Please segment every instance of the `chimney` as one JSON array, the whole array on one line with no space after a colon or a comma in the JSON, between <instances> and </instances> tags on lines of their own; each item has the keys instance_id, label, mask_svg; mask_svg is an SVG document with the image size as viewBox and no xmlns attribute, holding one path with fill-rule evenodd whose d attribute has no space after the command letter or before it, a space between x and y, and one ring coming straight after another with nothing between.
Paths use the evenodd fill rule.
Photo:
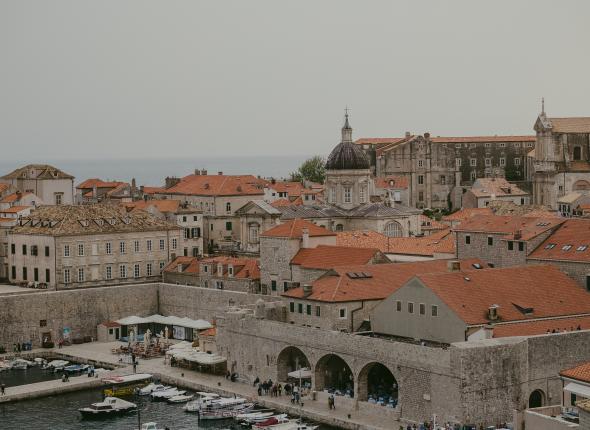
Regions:
<instances>
[{"instance_id":1,"label":"chimney","mask_svg":"<svg viewBox=\"0 0 590 430\"><path fill-rule=\"evenodd\" d=\"M201 175L206 176L208 173L206 169L202 169L201 171Z\"/></svg>"},{"instance_id":2,"label":"chimney","mask_svg":"<svg viewBox=\"0 0 590 430\"><path fill-rule=\"evenodd\" d=\"M197 176L201 175L200 174L200 170L199 169L195 169L194 171L194 175Z\"/></svg>"},{"instance_id":3,"label":"chimney","mask_svg":"<svg viewBox=\"0 0 590 430\"><path fill-rule=\"evenodd\" d=\"M520 240L522 237L522 230L518 229L520 230L516 230L514 234L514 239L516 240Z\"/></svg>"},{"instance_id":4,"label":"chimney","mask_svg":"<svg viewBox=\"0 0 590 430\"><path fill-rule=\"evenodd\" d=\"M166 189L170 188L174 186L180 182L180 179L176 177L166 177L165 180L165 187Z\"/></svg>"},{"instance_id":5,"label":"chimney","mask_svg":"<svg viewBox=\"0 0 590 430\"><path fill-rule=\"evenodd\" d=\"M309 232L308 228L303 228L302 231L302 248L309 248Z\"/></svg>"},{"instance_id":6,"label":"chimney","mask_svg":"<svg viewBox=\"0 0 590 430\"><path fill-rule=\"evenodd\" d=\"M222 171L218 171L218 175L220 176L224 174L223 173Z\"/></svg>"},{"instance_id":7,"label":"chimney","mask_svg":"<svg viewBox=\"0 0 590 430\"><path fill-rule=\"evenodd\" d=\"M307 284L303 285L303 296L305 297L309 297L312 293L313 289L311 284Z\"/></svg>"},{"instance_id":8,"label":"chimney","mask_svg":"<svg viewBox=\"0 0 590 430\"><path fill-rule=\"evenodd\" d=\"M424 132L424 137L426 140L430 139L430 134L431 133L427 132L425 134Z\"/></svg>"},{"instance_id":9,"label":"chimney","mask_svg":"<svg viewBox=\"0 0 590 430\"><path fill-rule=\"evenodd\" d=\"M461 267L460 266L460 261L456 260L451 260L447 262L447 266L448 272L459 272Z\"/></svg>"},{"instance_id":10,"label":"chimney","mask_svg":"<svg viewBox=\"0 0 590 430\"><path fill-rule=\"evenodd\" d=\"M494 329L492 324L487 324L483 327L484 333L484 339L492 339L493 337Z\"/></svg>"},{"instance_id":11,"label":"chimney","mask_svg":"<svg viewBox=\"0 0 590 430\"><path fill-rule=\"evenodd\" d=\"M409 131L406 131L405 133L405 137L406 139L410 138L411 134Z\"/></svg>"},{"instance_id":12,"label":"chimney","mask_svg":"<svg viewBox=\"0 0 590 430\"><path fill-rule=\"evenodd\" d=\"M94 183L93 188L92 194L94 198L97 198L98 197L97 192L97 185L95 184Z\"/></svg>"},{"instance_id":13,"label":"chimney","mask_svg":"<svg viewBox=\"0 0 590 430\"><path fill-rule=\"evenodd\" d=\"M499 306L500 305L494 304L488 308L488 320L492 321L496 321L498 318L498 313L497 308L498 310Z\"/></svg>"}]
</instances>

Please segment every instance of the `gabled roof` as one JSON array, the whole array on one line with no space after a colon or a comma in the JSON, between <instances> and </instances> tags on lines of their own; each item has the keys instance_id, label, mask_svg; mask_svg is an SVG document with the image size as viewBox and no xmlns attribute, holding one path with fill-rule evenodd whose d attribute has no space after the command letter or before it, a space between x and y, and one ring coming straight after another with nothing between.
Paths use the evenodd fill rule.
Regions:
<instances>
[{"instance_id":1,"label":"gabled roof","mask_svg":"<svg viewBox=\"0 0 590 430\"><path fill-rule=\"evenodd\" d=\"M8 174L2 176L2 179L74 179L74 177L53 166L45 164L30 164L17 169Z\"/></svg>"},{"instance_id":2,"label":"gabled roof","mask_svg":"<svg viewBox=\"0 0 590 430\"><path fill-rule=\"evenodd\" d=\"M441 220L451 222L458 221L463 221L472 217L476 215L493 215L494 213L490 208L486 207L487 208L463 208L449 215L444 216Z\"/></svg>"},{"instance_id":3,"label":"gabled roof","mask_svg":"<svg viewBox=\"0 0 590 430\"><path fill-rule=\"evenodd\" d=\"M340 246L320 245L315 248L301 248L295 256L291 260L290 264L294 265L298 265L304 268L315 269L330 269L336 266L349 265L370 264L371 260L380 254L379 250L375 248L355 248Z\"/></svg>"},{"instance_id":4,"label":"gabled roof","mask_svg":"<svg viewBox=\"0 0 590 430\"><path fill-rule=\"evenodd\" d=\"M509 135L501 136L495 135L493 136L471 136L449 137L444 137L438 136L429 138L434 143L492 143L499 142L497 143L507 142L536 142L536 136L532 135Z\"/></svg>"},{"instance_id":5,"label":"gabled roof","mask_svg":"<svg viewBox=\"0 0 590 430\"><path fill-rule=\"evenodd\" d=\"M168 273L179 273L179 266L182 268L181 273L194 274L196 275L201 273L201 267L206 264L213 267L213 271L208 273L211 277L230 277L228 269L230 265L233 267L233 276L230 278L260 280L260 269L258 260L250 258L239 258L220 256L201 259L194 257L179 256L167 265L163 270ZM220 263L222 267L222 274L217 273L217 267Z\"/></svg>"},{"instance_id":6,"label":"gabled roof","mask_svg":"<svg viewBox=\"0 0 590 430\"><path fill-rule=\"evenodd\" d=\"M590 383L590 361L575 367L563 370L560 372L560 376L588 383Z\"/></svg>"},{"instance_id":7,"label":"gabled roof","mask_svg":"<svg viewBox=\"0 0 590 430\"><path fill-rule=\"evenodd\" d=\"M496 338L518 336L529 336L545 334L548 332L563 332L564 330L573 331L578 329L582 330L586 330L590 329L590 316L585 316L581 317L549 318L538 320L504 324L494 324L493 335Z\"/></svg>"},{"instance_id":8,"label":"gabled roof","mask_svg":"<svg viewBox=\"0 0 590 430\"><path fill-rule=\"evenodd\" d=\"M531 265L494 269L486 269L470 271L465 273L461 272L430 274L420 274L415 277L439 297L454 313L468 325L476 325L489 323L487 316L489 307L496 305L500 322L527 320L533 318L553 317L571 315L590 314L590 295L574 281L553 265ZM523 308L531 308L533 312L529 315L523 312Z\"/></svg>"},{"instance_id":9,"label":"gabled roof","mask_svg":"<svg viewBox=\"0 0 590 430\"><path fill-rule=\"evenodd\" d=\"M23 193L19 192L15 192L6 196L0 200L0 203L13 203L17 201L19 201L24 197L33 193L29 192L25 192Z\"/></svg>"},{"instance_id":10,"label":"gabled roof","mask_svg":"<svg viewBox=\"0 0 590 430\"><path fill-rule=\"evenodd\" d=\"M552 131L560 133L590 133L590 117L577 117L555 118L551 117L553 118L549 118L550 123L552 126Z\"/></svg>"},{"instance_id":11,"label":"gabled roof","mask_svg":"<svg viewBox=\"0 0 590 430\"><path fill-rule=\"evenodd\" d=\"M166 189L162 194L194 195L209 196L230 196L253 195L264 195L263 187L266 182L251 175L193 175L183 177L180 182L170 188Z\"/></svg>"},{"instance_id":12,"label":"gabled roof","mask_svg":"<svg viewBox=\"0 0 590 430\"><path fill-rule=\"evenodd\" d=\"M75 187L78 189L93 189L94 187L99 188L115 188L122 184L126 184L125 182L117 181L104 181L98 178L91 178L84 181Z\"/></svg>"},{"instance_id":13,"label":"gabled roof","mask_svg":"<svg viewBox=\"0 0 590 430\"><path fill-rule=\"evenodd\" d=\"M336 236L336 233L330 231L322 227L316 225L308 221L300 219L294 219L274 227L260 234L261 237L279 237L292 239L297 238L302 238L302 231L304 228L308 228L309 237L326 236Z\"/></svg>"},{"instance_id":14,"label":"gabled roof","mask_svg":"<svg viewBox=\"0 0 590 430\"><path fill-rule=\"evenodd\" d=\"M368 144L383 145L385 144L398 143L406 139L404 138L393 137L389 138L361 138L357 139L354 143L359 145Z\"/></svg>"},{"instance_id":15,"label":"gabled roof","mask_svg":"<svg viewBox=\"0 0 590 430\"><path fill-rule=\"evenodd\" d=\"M519 216L480 215L463 221L459 226L455 228L455 231L503 234L505 239L512 240L529 240L545 232L555 228L565 221L557 218L539 218Z\"/></svg>"},{"instance_id":16,"label":"gabled roof","mask_svg":"<svg viewBox=\"0 0 590 430\"><path fill-rule=\"evenodd\" d=\"M517 186L509 182L503 178L479 178L474 183L470 191L477 197L489 197L493 196L497 197L516 196L525 196L530 194L522 190Z\"/></svg>"},{"instance_id":17,"label":"gabled roof","mask_svg":"<svg viewBox=\"0 0 590 430\"><path fill-rule=\"evenodd\" d=\"M590 262L590 219L566 219L556 231L552 234L531 253L528 258L542 260L571 261L575 261L587 263Z\"/></svg>"},{"instance_id":18,"label":"gabled roof","mask_svg":"<svg viewBox=\"0 0 590 430\"><path fill-rule=\"evenodd\" d=\"M290 206L293 203L288 200L289 199L282 198L277 200L276 200L271 203L271 206L275 208L282 207Z\"/></svg>"},{"instance_id":19,"label":"gabled roof","mask_svg":"<svg viewBox=\"0 0 590 430\"><path fill-rule=\"evenodd\" d=\"M9 208L0 210L0 213L16 213L27 210L28 209L33 209L33 207L31 206L26 206L22 205L16 206L16 205Z\"/></svg>"},{"instance_id":20,"label":"gabled roof","mask_svg":"<svg viewBox=\"0 0 590 430\"><path fill-rule=\"evenodd\" d=\"M140 200L132 202L122 203L128 210L145 210L150 207L154 207L159 211L163 213L175 213L179 211L180 204L180 200L170 199L155 199L146 201Z\"/></svg>"},{"instance_id":21,"label":"gabled roof","mask_svg":"<svg viewBox=\"0 0 590 430\"><path fill-rule=\"evenodd\" d=\"M237 210L236 214L246 213L249 209L253 207L257 207L268 214L273 215L279 215L282 213L270 204L263 200L252 200Z\"/></svg>"},{"instance_id":22,"label":"gabled roof","mask_svg":"<svg viewBox=\"0 0 590 430\"><path fill-rule=\"evenodd\" d=\"M430 231L443 230L448 228L448 225L442 223L434 219L422 214L421 216L420 214L421 229L424 231Z\"/></svg>"},{"instance_id":23,"label":"gabled roof","mask_svg":"<svg viewBox=\"0 0 590 430\"><path fill-rule=\"evenodd\" d=\"M403 286L408 281L420 273L438 273L447 271L448 260L434 260L418 262L406 263L367 265L356 265L338 266L312 283L312 293L305 297L303 287L294 288L284 293L284 297L326 302L343 302L373 300L383 300ZM474 263L481 263L480 259L462 260L461 266L465 271L470 269ZM353 274L364 274L369 276L358 278Z\"/></svg>"},{"instance_id":24,"label":"gabled roof","mask_svg":"<svg viewBox=\"0 0 590 430\"><path fill-rule=\"evenodd\" d=\"M143 193L146 194L150 194L163 193L167 190L165 189L167 188L163 187L143 186Z\"/></svg>"},{"instance_id":25,"label":"gabled roof","mask_svg":"<svg viewBox=\"0 0 590 430\"><path fill-rule=\"evenodd\" d=\"M269 182L267 185L268 187L273 189L279 192L286 192L289 198L295 198L299 196L304 188L303 184L299 182L289 181L277 181L273 183Z\"/></svg>"}]
</instances>

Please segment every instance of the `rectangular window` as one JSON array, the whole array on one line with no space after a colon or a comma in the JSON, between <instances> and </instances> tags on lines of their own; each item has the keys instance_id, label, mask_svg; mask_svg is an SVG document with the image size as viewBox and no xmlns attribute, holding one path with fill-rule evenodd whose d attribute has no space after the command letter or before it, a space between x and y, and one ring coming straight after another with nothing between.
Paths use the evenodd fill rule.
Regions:
<instances>
[{"instance_id":1,"label":"rectangular window","mask_svg":"<svg viewBox=\"0 0 590 430\"><path fill-rule=\"evenodd\" d=\"M105 273L105 277L107 280L111 280L112 278L112 266L106 266Z\"/></svg>"},{"instance_id":2,"label":"rectangular window","mask_svg":"<svg viewBox=\"0 0 590 430\"><path fill-rule=\"evenodd\" d=\"M408 302L408 313L413 314L414 310L414 303L410 302Z\"/></svg>"},{"instance_id":3,"label":"rectangular window","mask_svg":"<svg viewBox=\"0 0 590 430\"><path fill-rule=\"evenodd\" d=\"M344 203L351 203L352 201L352 191L351 187L344 187Z\"/></svg>"},{"instance_id":4,"label":"rectangular window","mask_svg":"<svg viewBox=\"0 0 590 430\"><path fill-rule=\"evenodd\" d=\"M519 251L524 251L524 242L519 242L518 245Z\"/></svg>"},{"instance_id":5,"label":"rectangular window","mask_svg":"<svg viewBox=\"0 0 590 430\"><path fill-rule=\"evenodd\" d=\"M127 267L125 265L121 265L119 266L120 274L119 272L120 278L127 278Z\"/></svg>"},{"instance_id":6,"label":"rectangular window","mask_svg":"<svg viewBox=\"0 0 590 430\"><path fill-rule=\"evenodd\" d=\"M15 251L16 247L14 243L12 244L11 245L11 254L15 255L14 254L17 252Z\"/></svg>"},{"instance_id":7,"label":"rectangular window","mask_svg":"<svg viewBox=\"0 0 590 430\"><path fill-rule=\"evenodd\" d=\"M465 244L469 244L471 243L470 236L471 235L466 235L465 238Z\"/></svg>"},{"instance_id":8,"label":"rectangular window","mask_svg":"<svg viewBox=\"0 0 590 430\"><path fill-rule=\"evenodd\" d=\"M438 316L438 309L437 305L432 305L431 308L431 315L434 317Z\"/></svg>"},{"instance_id":9,"label":"rectangular window","mask_svg":"<svg viewBox=\"0 0 590 430\"><path fill-rule=\"evenodd\" d=\"M365 188L364 186L360 186L359 191L359 199L360 203L365 203Z\"/></svg>"},{"instance_id":10,"label":"rectangular window","mask_svg":"<svg viewBox=\"0 0 590 430\"><path fill-rule=\"evenodd\" d=\"M227 221L225 227L226 231L232 231L232 222Z\"/></svg>"},{"instance_id":11,"label":"rectangular window","mask_svg":"<svg viewBox=\"0 0 590 430\"><path fill-rule=\"evenodd\" d=\"M514 159L514 164L515 166L519 166L521 161L519 157L515 158Z\"/></svg>"},{"instance_id":12,"label":"rectangular window","mask_svg":"<svg viewBox=\"0 0 590 430\"><path fill-rule=\"evenodd\" d=\"M151 252L152 250L152 240L147 240L146 244L146 248L148 252Z\"/></svg>"},{"instance_id":13,"label":"rectangular window","mask_svg":"<svg viewBox=\"0 0 590 430\"><path fill-rule=\"evenodd\" d=\"M418 160L418 167L421 168L425 165L424 164L423 160Z\"/></svg>"},{"instance_id":14,"label":"rectangular window","mask_svg":"<svg viewBox=\"0 0 590 430\"><path fill-rule=\"evenodd\" d=\"M139 278L140 276L140 264L135 264L134 267L134 278Z\"/></svg>"},{"instance_id":15,"label":"rectangular window","mask_svg":"<svg viewBox=\"0 0 590 430\"><path fill-rule=\"evenodd\" d=\"M178 239L174 238L172 240L172 249L175 250L177 249L177 240Z\"/></svg>"},{"instance_id":16,"label":"rectangular window","mask_svg":"<svg viewBox=\"0 0 590 430\"><path fill-rule=\"evenodd\" d=\"M424 176L422 175L418 175L417 180L419 185L423 185L424 183Z\"/></svg>"},{"instance_id":17,"label":"rectangular window","mask_svg":"<svg viewBox=\"0 0 590 430\"><path fill-rule=\"evenodd\" d=\"M23 280L25 280L26 281L28 277L27 274L27 269L28 268L24 267L22 269L22 276Z\"/></svg>"},{"instance_id":18,"label":"rectangular window","mask_svg":"<svg viewBox=\"0 0 590 430\"><path fill-rule=\"evenodd\" d=\"M47 325L47 320L40 320L39 325L39 327L46 327Z\"/></svg>"},{"instance_id":19,"label":"rectangular window","mask_svg":"<svg viewBox=\"0 0 590 430\"><path fill-rule=\"evenodd\" d=\"M24 244L22 246L22 255L27 255L27 246L28 245Z\"/></svg>"},{"instance_id":20,"label":"rectangular window","mask_svg":"<svg viewBox=\"0 0 590 430\"><path fill-rule=\"evenodd\" d=\"M473 158L471 158L470 161L470 166L474 167L477 166L477 159Z\"/></svg>"},{"instance_id":21,"label":"rectangular window","mask_svg":"<svg viewBox=\"0 0 590 430\"><path fill-rule=\"evenodd\" d=\"M320 317L321 315L321 307L318 305L317 304L315 308L316 312L316 317Z\"/></svg>"},{"instance_id":22,"label":"rectangular window","mask_svg":"<svg viewBox=\"0 0 590 430\"><path fill-rule=\"evenodd\" d=\"M120 242L120 254L125 254L126 252L126 246L125 242Z\"/></svg>"},{"instance_id":23,"label":"rectangular window","mask_svg":"<svg viewBox=\"0 0 590 430\"><path fill-rule=\"evenodd\" d=\"M440 175L440 184L442 185L446 185L446 176L444 175Z\"/></svg>"},{"instance_id":24,"label":"rectangular window","mask_svg":"<svg viewBox=\"0 0 590 430\"><path fill-rule=\"evenodd\" d=\"M159 264L159 268L160 274L163 270L165 265L165 262L160 262Z\"/></svg>"},{"instance_id":25,"label":"rectangular window","mask_svg":"<svg viewBox=\"0 0 590 430\"><path fill-rule=\"evenodd\" d=\"M514 242L512 241L508 241L508 250L510 250L510 251L514 249Z\"/></svg>"},{"instance_id":26,"label":"rectangular window","mask_svg":"<svg viewBox=\"0 0 590 430\"><path fill-rule=\"evenodd\" d=\"M288 282L284 281L286 282L283 282L283 291L287 291L288 289Z\"/></svg>"},{"instance_id":27,"label":"rectangular window","mask_svg":"<svg viewBox=\"0 0 590 430\"><path fill-rule=\"evenodd\" d=\"M306 311L307 315L311 315L312 313L312 305L308 304L306 306Z\"/></svg>"},{"instance_id":28,"label":"rectangular window","mask_svg":"<svg viewBox=\"0 0 590 430\"><path fill-rule=\"evenodd\" d=\"M135 242L134 240L134 252L136 253L140 252L140 242L136 240Z\"/></svg>"},{"instance_id":29,"label":"rectangular window","mask_svg":"<svg viewBox=\"0 0 590 430\"><path fill-rule=\"evenodd\" d=\"M488 246L493 246L493 237L489 236L488 235L487 242Z\"/></svg>"},{"instance_id":30,"label":"rectangular window","mask_svg":"<svg viewBox=\"0 0 590 430\"><path fill-rule=\"evenodd\" d=\"M106 253L107 255L111 255L112 253L112 246L111 242L106 242L105 247Z\"/></svg>"},{"instance_id":31,"label":"rectangular window","mask_svg":"<svg viewBox=\"0 0 590 430\"><path fill-rule=\"evenodd\" d=\"M84 268L79 268L78 271L78 282L83 282L85 281L85 277Z\"/></svg>"},{"instance_id":32,"label":"rectangular window","mask_svg":"<svg viewBox=\"0 0 590 430\"><path fill-rule=\"evenodd\" d=\"M37 245L31 245L31 255L34 256L38 256L38 249Z\"/></svg>"},{"instance_id":33,"label":"rectangular window","mask_svg":"<svg viewBox=\"0 0 590 430\"><path fill-rule=\"evenodd\" d=\"M331 187L330 190L329 195L330 203L334 203L336 200L336 191L335 187Z\"/></svg>"},{"instance_id":34,"label":"rectangular window","mask_svg":"<svg viewBox=\"0 0 590 430\"><path fill-rule=\"evenodd\" d=\"M271 289L272 291L276 291L277 289L277 281L275 280L271 280Z\"/></svg>"},{"instance_id":35,"label":"rectangular window","mask_svg":"<svg viewBox=\"0 0 590 430\"><path fill-rule=\"evenodd\" d=\"M63 274L64 282L65 284L69 284L71 281L71 276L70 269L67 268L63 270Z\"/></svg>"},{"instance_id":36,"label":"rectangular window","mask_svg":"<svg viewBox=\"0 0 590 430\"><path fill-rule=\"evenodd\" d=\"M455 159L456 163L456 167L458 168L461 167L462 163L462 162L461 158L457 158Z\"/></svg>"},{"instance_id":37,"label":"rectangular window","mask_svg":"<svg viewBox=\"0 0 590 430\"><path fill-rule=\"evenodd\" d=\"M295 312L295 304L294 302L290 302L289 304L290 308L290 312L293 313Z\"/></svg>"},{"instance_id":38,"label":"rectangular window","mask_svg":"<svg viewBox=\"0 0 590 430\"><path fill-rule=\"evenodd\" d=\"M474 181L475 181L475 180L477 176L477 175L476 171L472 171L470 174L471 180Z\"/></svg>"},{"instance_id":39,"label":"rectangular window","mask_svg":"<svg viewBox=\"0 0 590 430\"><path fill-rule=\"evenodd\" d=\"M146 276L153 276L153 267L152 263L147 263L146 266Z\"/></svg>"},{"instance_id":40,"label":"rectangular window","mask_svg":"<svg viewBox=\"0 0 590 430\"><path fill-rule=\"evenodd\" d=\"M499 162L500 166L505 166L505 157L504 159L503 157L499 159Z\"/></svg>"},{"instance_id":41,"label":"rectangular window","mask_svg":"<svg viewBox=\"0 0 590 430\"><path fill-rule=\"evenodd\" d=\"M78 256L84 256L84 244L78 244Z\"/></svg>"},{"instance_id":42,"label":"rectangular window","mask_svg":"<svg viewBox=\"0 0 590 430\"><path fill-rule=\"evenodd\" d=\"M418 194L418 201L423 202L424 200L424 192L422 191L421 190Z\"/></svg>"},{"instance_id":43,"label":"rectangular window","mask_svg":"<svg viewBox=\"0 0 590 430\"><path fill-rule=\"evenodd\" d=\"M232 203L228 202L226 204L226 213L229 214L231 213L231 204Z\"/></svg>"},{"instance_id":44,"label":"rectangular window","mask_svg":"<svg viewBox=\"0 0 590 430\"><path fill-rule=\"evenodd\" d=\"M400 301L396 301L396 310L399 312L403 311L402 310L402 302Z\"/></svg>"},{"instance_id":45,"label":"rectangular window","mask_svg":"<svg viewBox=\"0 0 590 430\"><path fill-rule=\"evenodd\" d=\"M46 269L45 272L45 282L48 283L50 282L50 269Z\"/></svg>"},{"instance_id":46,"label":"rectangular window","mask_svg":"<svg viewBox=\"0 0 590 430\"><path fill-rule=\"evenodd\" d=\"M39 272L38 268L34 268L34 281L37 282L39 281Z\"/></svg>"},{"instance_id":47,"label":"rectangular window","mask_svg":"<svg viewBox=\"0 0 590 430\"><path fill-rule=\"evenodd\" d=\"M425 315L425 313L426 305L422 303L420 303L419 306L419 311L420 315Z\"/></svg>"},{"instance_id":48,"label":"rectangular window","mask_svg":"<svg viewBox=\"0 0 590 430\"><path fill-rule=\"evenodd\" d=\"M298 303L298 313L302 314L303 312L303 305L302 303Z\"/></svg>"},{"instance_id":49,"label":"rectangular window","mask_svg":"<svg viewBox=\"0 0 590 430\"><path fill-rule=\"evenodd\" d=\"M16 279L16 266L12 266L11 269L11 276L12 274L11 278L13 279Z\"/></svg>"},{"instance_id":50,"label":"rectangular window","mask_svg":"<svg viewBox=\"0 0 590 430\"><path fill-rule=\"evenodd\" d=\"M193 217L193 221L198 221L198 216L196 215L194 216Z\"/></svg>"},{"instance_id":51,"label":"rectangular window","mask_svg":"<svg viewBox=\"0 0 590 430\"><path fill-rule=\"evenodd\" d=\"M197 247L193 247L192 250L192 256L194 257L198 257L199 253L199 248Z\"/></svg>"},{"instance_id":52,"label":"rectangular window","mask_svg":"<svg viewBox=\"0 0 590 430\"><path fill-rule=\"evenodd\" d=\"M44 249L45 257L49 257L50 255L50 250L49 246L45 246L45 251Z\"/></svg>"},{"instance_id":53,"label":"rectangular window","mask_svg":"<svg viewBox=\"0 0 590 430\"><path fill-rule=\"evenodd\" d=\"M160 239L159 244L159 248L160 250L164 250L165 248L165 241L164 239Z\"/></svg>"},{"instance_id":54,"label":"rectangular window","mask_svg":"<svg viewBox=\"0 0 590 430\"><path fill-rule=\"evenodd\" d=\"M346 318L346 308L340 308L339 311L339 317L342 318Z\"/></svg>"},{"instance_id":55,"label":"rectangular window","mask_svg":"<svg viewBox=\"0 0 590 430\"><path fill-rule=\"evenodd\" d=\"M491 158L485 158L485 166L489 166L488 167L492 165L492 161Z\"/></svg>"}]
</instances>

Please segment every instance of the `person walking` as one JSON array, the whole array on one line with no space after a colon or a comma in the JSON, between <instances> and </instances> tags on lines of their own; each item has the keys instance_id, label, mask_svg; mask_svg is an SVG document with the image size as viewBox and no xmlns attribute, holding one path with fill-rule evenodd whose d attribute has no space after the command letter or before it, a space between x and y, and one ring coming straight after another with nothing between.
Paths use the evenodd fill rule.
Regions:
<instances>
[{"instance_id":1,"label":"person walking","mask_svg":"<svg viewBox=\"0 0 590 430\"><path fill-rule=\"evenodd\" d=\"M6 387L3 381L1 384L0 382L0 393L3 397L5 395L5 391Z\"/></svg>"},{"instance_id":2,"label":"person walking","mask_svg":"<svg viewBox=\"0 0 590 430\"><path fill-rule=\"evenodd\" d=\"M137 369L137 361L133 361L133 372L136 373Z\"/></svg>"}]
</instances>

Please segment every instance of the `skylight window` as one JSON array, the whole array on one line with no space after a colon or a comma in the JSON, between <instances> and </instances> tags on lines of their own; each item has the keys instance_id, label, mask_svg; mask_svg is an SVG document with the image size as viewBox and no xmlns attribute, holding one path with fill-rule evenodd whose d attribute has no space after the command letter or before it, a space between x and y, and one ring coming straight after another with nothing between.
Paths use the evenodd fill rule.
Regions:
<instances>
[{"instance_id":1,"label":"skylight window","mask_svg":"<svg viewBox=\"0 0 590 430\"><path fill-rule=\"evenodd\" d=\"M557 244L550 243L546 245L545 248L546 249L553 249L556 245Z\"/></svg>"},{"instance_id":2,"label":"skylight window","mask_svg":"<svg viewBox=\"0 0 590 430\"><path fill-rule=\"evenodd\" d=\"M567 251L569 251L572 247L572 245L568 244L564 245L562 248L562 250Z\"/></svg>"},{"instance_id":3,"label":"skylight window","mask_svg":"<svg viewBox=\"0 0 590 430\"><path fill-rule=\"evenodd\" d=\"M588 245L580 245L582 246L578 246L576 250L579 251L585 251L588 247Z\"/></svg>"}]
</instances>

